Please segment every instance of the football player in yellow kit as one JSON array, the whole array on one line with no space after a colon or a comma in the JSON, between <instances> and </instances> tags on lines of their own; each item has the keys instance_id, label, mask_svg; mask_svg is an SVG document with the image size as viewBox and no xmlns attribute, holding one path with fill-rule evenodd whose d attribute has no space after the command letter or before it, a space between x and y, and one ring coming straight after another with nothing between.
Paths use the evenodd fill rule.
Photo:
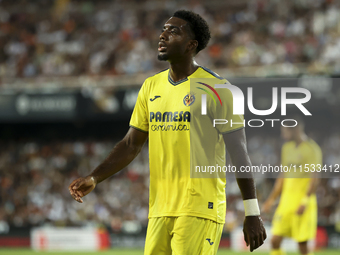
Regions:
<instances>
[{"instance_id":1,"label":"football player in yellow kit","mask_svg":"<svg viewBox=\"0 0 340 255\"><path fill-rule=\"evenodd\" d=\"M274 187L269 197L263 206L262 211L268 213L275 202L276 198L281 195L279 205L275 212L272 224L272 232L273 236L271 241L272 249L270 255L282 255L286 253L279 247L284 237L289 237L295 240L298 244L299 250L302 255L312 254L308 248L308 241L315 238L317 226L317 202L315 192L318 180L313 173L299 171L307 166L322 164L322 153L320 147L310 138L305 134L303 121L298 116L297 119L299 124L295 127L282 127L281 132L282 138L287 141L282 148L281 162L283 166L295 166L297 170L291 173L284 173L281 177L276 180Z\"/></svg>"},{"instance_id":2,"label":"football player in yellow kit","mask_svg":"<svg viewBox=\"0 0 340 255\"><path fill-rule=\"evenodd\" d=\"M165 24L159 37L158 52L158 59L170 62L170 68L146 79L139 93L130 122L130 128L123 140L117 144L108 157L88 176L74 180L68 188L75 201L82 202L82 198L94 189L96 185L125 167L137 156L147 139L149 140L150 183L149 218L144 254L169 255L173 254L198 255L215 255L217 252L225 219L226 207L225 188L226 182L225 178L190 178L190 165L198 165L195 159L206 159L207 152L200 148L190 148L192 138L203 143L200 144L213 144L214 149L209 160L225 164L225 147L227 148L233 163L237 168L251 164L248 156L244 129L242 124L243 116L233 115L233 99L230 90L219 91L222 98L219 115L239 123L231 127L226 125L216 128L206 123L199 123L192 114L192 107L199 107L198 100L190 91L190 79L209 78L213 82L208 87L228 82L208 69L197 64L194 59L195 55L206 46L210 38L209 27L204 19L191 11L177 11ZM262 245L266 237L257 202L255 186L253 178L237 178L244 202L246 215L244 223L245 240L251 251ZM200 126L196 131L190 129L193 122Z\"/></svg>"}]
</instances>

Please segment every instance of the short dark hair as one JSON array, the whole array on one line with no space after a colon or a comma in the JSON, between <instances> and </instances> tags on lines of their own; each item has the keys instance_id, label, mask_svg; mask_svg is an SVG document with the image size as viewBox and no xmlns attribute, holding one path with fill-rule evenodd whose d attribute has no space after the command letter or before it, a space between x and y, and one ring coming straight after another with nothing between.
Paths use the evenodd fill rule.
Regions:
<instances>
[{"instance_id":1,"label":"short dark hair","mask_svg":"<svg viewBox=\"0 0 340 255\"><path fill-rule=\"evenodd\" d=\"M188 23L193 33L195 38L194 39L198 41L198 45L196 49L196 53L197 53L206 47L211 37L209 27L207 23L200 15L195 13L191 11L183 10L179 10L174 13L173 16L184 20Z\"/></svg>"},{"instance_id":2,"label":"short dark hair","mask_svg":"<svg viewBox=\"0 0 340 255\"><path fill-rule=\"evenodd\" d=\"M295 127L301 128L299 129L304 130L305 126L305 119L300 113L298 114L291 114L287 115L287 119L292 119L296 121L297 121L298 125Z\"/></svg>"}]
</instances>

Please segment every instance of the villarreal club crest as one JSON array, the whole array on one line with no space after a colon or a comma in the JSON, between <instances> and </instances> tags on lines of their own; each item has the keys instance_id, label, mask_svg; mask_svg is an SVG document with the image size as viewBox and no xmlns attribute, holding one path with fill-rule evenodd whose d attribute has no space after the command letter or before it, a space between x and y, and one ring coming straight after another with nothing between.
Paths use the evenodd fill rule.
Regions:
<instances>
[{"instance_id":1,"label":"villarreal club crest","mask_svg":"<svg viewBox=\"0 0 340 255\"><path fill-rule=\"evenodd\" d=\"M190 106L194 103L195 99L195 95L194 94L190 92L191 93L189 93L183 98L183 102L185 106Z\"/></svg>"}]
</instances>

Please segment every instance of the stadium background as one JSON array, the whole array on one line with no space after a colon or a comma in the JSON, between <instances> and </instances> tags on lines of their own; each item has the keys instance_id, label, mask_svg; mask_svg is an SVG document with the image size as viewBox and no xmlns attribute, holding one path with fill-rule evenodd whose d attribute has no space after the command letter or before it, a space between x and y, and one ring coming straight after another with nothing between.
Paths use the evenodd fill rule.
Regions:
<instances>
[{"instance_id":1,"label":"stadium background","mask_svg":"<svg viewBox=\"0 0 340 255\"><path fill-rule=\"evenodd\" d=\"M259 108L267 109L271 104L271 87L304 87L312 91L312 99L306 106L314 115L307 120L307 133L322 147L325 164L340 164L340 143L339 126L340 87L337 77L340 73L340 5L338 1L308 0L290 1L262 0L244 1L152 1L144 0L112 1L84 1L58 0L17 1L1 0L0 5L0 247L31 247L30 233L36 227L66 229L70 227L85 229L100 229L109 236L103 245L112 247L137 248L143 247L147 222L148 204L148 149L146 145L140 154L126 169L98 186L95 191L86 197L83 205L72 200L67 188L74 178L85 175L101 162L119 139L123 137L128 128L128 122L139 88L145 78L167 67L167 63L158 62L156 56L157 43L162 25L175 10L183 8L197 12L207 19L212 31L212 39L207 48L195 58L199 64L208 67L242 88L246 92L247 87L254 87L254 104ZM326 249L340 249L340 179L322 179L317 191L318 201L318 234L315 245L322 252ZM281 142L279 126L272 128L268 125L262 128L247 128L249 154L254 165L265 164L279 165ZM229 248L233 231L242 225L244 214L242 201L235 180L229 180L227 187L228 210L221 246ZM263 178L257 180L260 205L268 195L275 180ZM263 215L265 222L270 223L272 215ZM1 250L5 255L15 250ZM246 119L252 118L251 113L246 112ZM281 118L278 111L272 117ZM297 109L293 108L289 112L296 113Z\"/></svg>"}]
</instances>

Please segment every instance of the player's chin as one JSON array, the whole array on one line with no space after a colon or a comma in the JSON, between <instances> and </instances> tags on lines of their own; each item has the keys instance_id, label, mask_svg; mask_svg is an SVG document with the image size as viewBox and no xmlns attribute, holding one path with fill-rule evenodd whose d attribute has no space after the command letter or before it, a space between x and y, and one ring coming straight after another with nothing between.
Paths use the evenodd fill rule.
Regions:
<instances>
[{"instance_id":1,"label":"player's chin","mask_svg":"<svg viewBox=\"0 0 340 255\"><path fill-rule=\"evenodd\" d=\"M159 52L158 55L158 60L163 61L167 61L168 59L168 54L167 53Z\"/></svg>"}]
</instances>

